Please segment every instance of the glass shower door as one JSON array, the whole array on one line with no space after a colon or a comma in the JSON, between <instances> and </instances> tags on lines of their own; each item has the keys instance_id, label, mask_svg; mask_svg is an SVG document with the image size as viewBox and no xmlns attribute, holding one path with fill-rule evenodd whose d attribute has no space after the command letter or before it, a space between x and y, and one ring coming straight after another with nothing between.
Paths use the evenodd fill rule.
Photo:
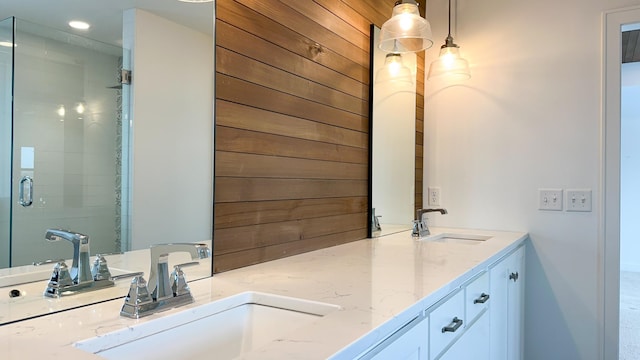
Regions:
<instances>
[{"instance_id":1,"label":"glass shower door","mask_svg":"<svg viewBox=\"0 0 640 360\"><path fill-rule=\"evenodd\" d=\"M72 254L71 243L46 242L44 235L47 228L64 228L89 235L91 239L91 253L107 253L123 251L120 220L121 178L123 165L122 116L123 101L122 86L118 85L123 54L120 48L35 25L16 19L13 76L13 101L11 247L10 266L29 264L35 261L70 258Z\"/></svg>"}]
</instances>

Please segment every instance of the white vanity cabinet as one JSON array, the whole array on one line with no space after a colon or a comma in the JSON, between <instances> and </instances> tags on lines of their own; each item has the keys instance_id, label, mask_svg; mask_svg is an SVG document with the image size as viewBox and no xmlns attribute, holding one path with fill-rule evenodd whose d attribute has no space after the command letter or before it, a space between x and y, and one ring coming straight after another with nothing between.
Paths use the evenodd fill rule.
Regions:
<instances>
[{"instance_id":1,"label":"white vanity cabinet","mask_svg":"<svg viewBox=\"0 0 640 360\"><path fill-rule=\"evenodd\" d=\"M428 360L428 343L426 337L428 330L428 320L422 314L416 318L390 336L379 344L372 350L371 350L358 359L365 360L371 359L374 360Z\"/></svg>"},{"instance_id":2,"label":"white vanity cabinet","mask_svg":"<svg viewBox=\"0 0 640 360\"><path fill-rule=\"evenodd\" d=\"M521 246L473 276L472 278L424 311L424 316L414 320L388 337L358 359L400 359L443 360L521 360L523 347L524 263L524 246Z\"/></svg>"},{"instance_id":3,"label":"white vanity cabinet","mask_svg":"<svg viewBox=\"0 0 640 360\"><path fill-rule=\"evenodd\" d=\"M525 247L522 246L491 266L489 270L490 280L491 307L489 312L491 325L490 340L490 351L492 360L519 360L523 358L523 330L524 308L524 269Z\"/></svg>"},{"instance_id":4,"label":"white vanity cabinet","mask_svg":"<svg viewBox=\"0 0 640 360\"><path fill-rule=\"evenodd\" d=\"M459 360L464 359L489 360L489 343L488 339L489 329L489 317L487 313L488 309L491 305L488 273L485 270L464 285L450 298L430 313L430 360L443 359ZM450 314L457 313L457 315L446 328L440 324L436 323L434 315L442 310L445 305L455 311L450 310ZM452 332L455 320L462 320L462 324L456 332ZM449 334L449 341L443 342L438 340L442 339Z\"/></svg>"}]
</instances>

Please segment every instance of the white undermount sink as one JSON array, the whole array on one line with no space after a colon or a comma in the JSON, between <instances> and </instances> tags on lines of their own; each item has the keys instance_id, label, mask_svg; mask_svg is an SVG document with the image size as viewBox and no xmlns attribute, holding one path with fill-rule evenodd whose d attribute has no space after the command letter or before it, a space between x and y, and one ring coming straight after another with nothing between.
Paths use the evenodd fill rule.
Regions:
<instances>
[{"instance_id":1,"label":"white undermount sink","mask_svg":"<svg viewBox=\"0 0 640 360\"><path fill-rule=\"evenodd\" d=\"M481 243L484 241L489 240L492 236L480 235L476 234L454 233L441 233L426 237L421 239L423 241L429 241L445 243L451 243L471 245L476 245Z\"/></svg>"},{"instance_id":2,"label":"white undermount sink","mask_svg":"<svg viewBox=\"0 0 640 360\"><path fill-rule=\"evenodd\" d=\"M181 359L214 358L218 360L238 358L313 322L322 317L341 308L335 305L300 299L256 292L246 292L209 303L103 335L75 343L75 347L108 359L143 358L158 359Z\"/></svg>"}]
</instances>

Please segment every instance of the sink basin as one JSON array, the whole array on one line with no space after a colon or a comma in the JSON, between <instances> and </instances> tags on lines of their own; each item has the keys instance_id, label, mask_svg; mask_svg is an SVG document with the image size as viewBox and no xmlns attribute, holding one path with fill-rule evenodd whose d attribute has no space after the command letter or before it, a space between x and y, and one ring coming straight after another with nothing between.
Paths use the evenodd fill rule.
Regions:
<instances>
[{"instance_id":1,"label":"sink basin","mask_svg":"<svg viewBox=\"0 0 640 360\"><path fill-rule=\"evenodd\" d=\"M257 292L246 292L166 316L103 335L75 343L75 347L108 359L138 358L169 359L183 359L210 358L213 353L216 359L234 359L263 346L315 321L340 308L335 305Z\"/></svg>"},{"instance_id":2,"label":"sink basin","mask_svg":"<svg viewBox=\"0 0 640 360\"><path fill-rule=\"evenodd\" d=\"M491 236L481 235L475 234L453 233L441 233L420 239L424 241L429 241L445 243L452 243L470 245L476 245L481 243L491 238Z\"/></svg>"}]
</instances>

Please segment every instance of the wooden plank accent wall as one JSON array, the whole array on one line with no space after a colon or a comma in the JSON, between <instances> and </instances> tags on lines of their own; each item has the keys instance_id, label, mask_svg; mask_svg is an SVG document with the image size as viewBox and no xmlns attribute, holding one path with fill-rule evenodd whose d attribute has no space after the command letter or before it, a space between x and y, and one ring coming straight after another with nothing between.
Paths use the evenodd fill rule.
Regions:
<instances>
[{"instance_id":1,"label":"wooden plank accent wall","mask_svg":"<svg viewBox=\"0 0 640 360\"><path fill-rule=\"evenodd\" d=\"M380 25L390 16L395 0L216 0L215 200L214 207L214 273L366 238L367 233L367 194L368 184L369 24ZM418 75L416 138L416 196L422 203L423 82L424 66L420 64ZM424 52L418 56L424 61Z\"/></svg>"},{"instance_id":2,"label":"wooden plank accent wall","mask_svg":"<svg viewBox=\"0 0 640 360\"><path fill-rule=\"evenodd\" d=\"M423 156L424 134L424 92L425 86L424 82L425 76L425 50L417 54L417 70L416 93L416 130L415 139L416 143L415 150L415 200L414 204L416 210L423 208ZM424 8L422 8L420 13L424 15Z\"/></svg>"}]
</instances>

